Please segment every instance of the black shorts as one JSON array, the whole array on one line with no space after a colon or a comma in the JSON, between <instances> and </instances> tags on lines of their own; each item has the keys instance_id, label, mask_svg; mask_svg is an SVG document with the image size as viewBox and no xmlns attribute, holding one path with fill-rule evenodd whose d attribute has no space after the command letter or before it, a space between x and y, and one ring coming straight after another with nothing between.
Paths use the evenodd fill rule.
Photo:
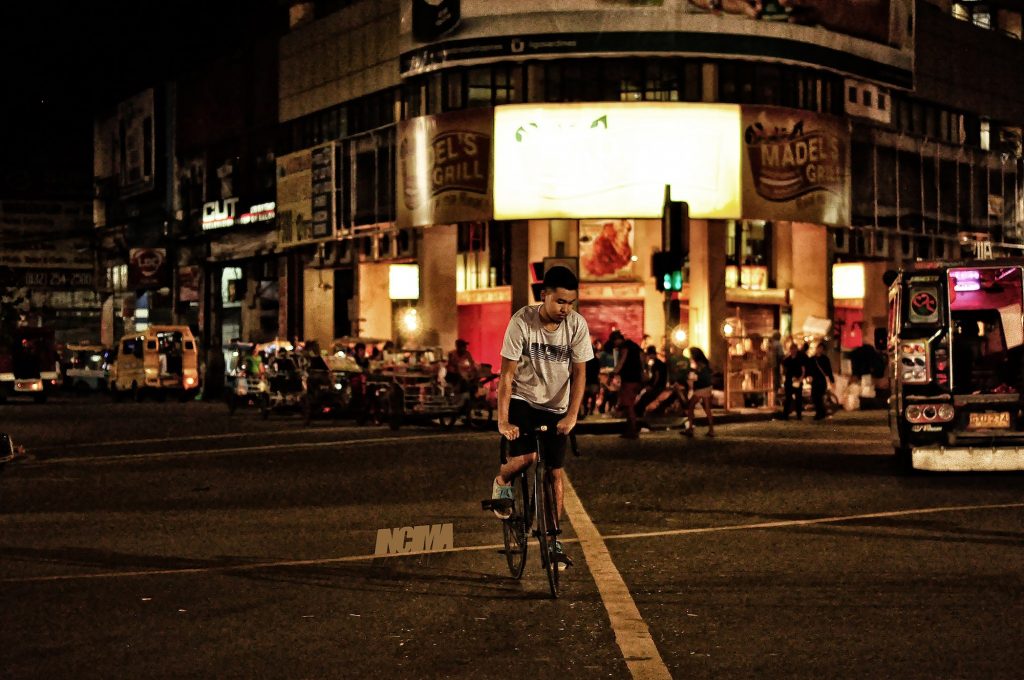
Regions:
<instances>
[{"instance_id":1,"label":"black shorts","mask_svg":"<svg viewBox=\"0 0 1024 680\"><path fill-rule=\"evenodd\" d=\"M545 463L549 468L563 468L568 442L568 436L557 434L556 425L565 415L542 410L532 407L527 401L512 398L509 407L509 423L519 427L521 431L531 432L540 426L546 425L548 430L540 435ZM536 448L536 440L534 434L520 435L517 439L509 442L508 456L515 457L535 452Z\"/></svg>"}]
</instances>

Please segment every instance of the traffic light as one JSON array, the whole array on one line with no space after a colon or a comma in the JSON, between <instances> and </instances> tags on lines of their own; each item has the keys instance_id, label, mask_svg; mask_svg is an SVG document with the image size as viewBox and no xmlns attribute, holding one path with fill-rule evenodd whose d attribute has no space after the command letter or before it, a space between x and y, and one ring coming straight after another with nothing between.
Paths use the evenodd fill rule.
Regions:
<instances>
[{"instance_id":1,"label":"traffic light","mask_svg":"<svg viewBox=\"0 0 1024 680\"><path fill-rule=\"evenodd\" d=\"M665 292L677 292L682 290L683 279L680 263L670 251L655 252L652 256L652 273L655 279L657 290Z\"/></svg>"},{"instance_id":2,"label":"traffic light","mask_svg":"<svg viewBox=\"0 0 1024 680\"><path fill-rule=\"evenodd\" d=\"M664 251L670 253L681 269L688 252L689 228L688 203L679 201L672 201L670 197L670 187L666 185L664 199L662 241Z\"/></svg>"}]
</instances>

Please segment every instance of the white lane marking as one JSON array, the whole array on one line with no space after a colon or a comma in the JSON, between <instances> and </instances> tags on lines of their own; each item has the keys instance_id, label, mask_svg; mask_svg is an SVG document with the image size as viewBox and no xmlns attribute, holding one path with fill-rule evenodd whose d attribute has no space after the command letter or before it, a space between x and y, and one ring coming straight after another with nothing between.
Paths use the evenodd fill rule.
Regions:
<instances>
[{"instance_id":1,"label":"white lane marking","mask_svg":"<svg viewBox=\"0 0 1024 680\"><path fill-rule=\"evenodd\" d=\"M600 596L607 612L614 635L632 677L639 679L672 679L670 674L636 605L625 582L613 562L605 542L582 504L567 475L563 474L565 510L576 533L590 571L597 585Z\"/></svg>"},{"instance_id":2,"label":"white lane marking","mask_svg":"<svg viewBox=\"0 0 1024 680\"><path fill-rule=\"evenodd\" d=\"M739 530L752 530L850 522L861 520L952 512L998 509L1024 508L1024 502L978 505L949 506L869 513L864 514L780 521L710 527L606 535L605 540L643 538L721 532Z\"/></svg>"},{"instance_id":3,"label":"white lane marking","mask_svg":"<svg viewBox=\"0 0 1024 680\"><path fill-rule=\"evenodd\" d=\"M777 445L790 443L795 444L838 446L854 445L859 446L868 446L891 447L891 442L886 438L844 438L840 439L818 438L773 437L723 433L716 433L715 440L720 443L740 442L747 443L760 443ZM660 440L669 439L665 436L655 437ZM674 430L671 434L678 439L680 439ZM695 439L700 440L701 436L698 434Z\"/></svg>"},{"instance_id":4,"label":"white lane marking","mask_svg":"<svg viewBox=\"0 0 1024 680\"><path fill-rule=\"evenodd\" d=\"M195 441L262 436L267 436L295 434L297 430L291 429L273 430L186 436L125 440L120 440L85 443L75 443L76 448L96 448L120 445L133 445L154 443ZM306 429L304 432L313 433L347 431L357 431L355 427L338 427ZM42 451L61 450L66 449L67 445L52 445L36 447L32 451ZM384 430L386 426L359 428L359 431L371 432L377 430Z\"/></svg>"},{"instance_id":5,"label":"white lane marking","mask_svg":"<svg viewBox=\"0 0 1024 680\"><path fill-rule=\"evenodd\" d=\"M297 566L310 566L453 553L503 549L503 544L490 544L382 555L373 554L303 560L263 562L207 567L55 575L0 578L0 583L17 583L96 579L224 572ZM768 529L819 524L835 524L866 519L908 516L950 512L960 512L1024 508L1024 502L1012 503L934 507L851 515L722 526L609 535L603 540L626 539L635 539L692 534L704 534L731 531ZM577 543L580 539L566 538L562 543Z\"/></svg>"},{"instance_id":6,"label":"white lane marking","mask_svg":"<svg viewBox=\"0 0 1024 680\"><path fill-rule=\"evenodd\" d=\"M137 461L162 460L174 458L203 456L209 457L244 454L265 451L275 451L281 453L292 453L302 449L337 448L358 445L372 445L435 439L442 435L436 434L338 440L323 442L307 442L303 443L289 442L266 445L213 449L193 450L98 456L71 456L23 461L19 466L25 468L49 465L100 464ZM471 433L461 437L487 437L487 433Z\"/></svg>"}]
</instances>

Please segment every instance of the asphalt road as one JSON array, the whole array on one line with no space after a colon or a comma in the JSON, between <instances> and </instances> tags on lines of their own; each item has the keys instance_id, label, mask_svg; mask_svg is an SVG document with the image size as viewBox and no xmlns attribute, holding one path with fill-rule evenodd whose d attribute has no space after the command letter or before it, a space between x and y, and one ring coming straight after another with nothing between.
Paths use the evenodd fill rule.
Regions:
<instances>
[{"instance_id":1,"label":"asphalt road","mask_svg":"<svg viewBox=\"0 0 1024 680\"><path fill-rule=\"evenodd\" d=\"M112 404L100 398L0 406L0 423L30 455L0 471L0 678L182 678L547 677L804 678L1019 678L1024 667L1024 504L1021 475L902 475L891 460L882 413L841 413L827 423L761 422L720 426L714 439L656 431L635 442L608 435L580 436L583 457L569 460L568 470L579 504L564 523L567 548L577 564L565 574L563 598L551 601L533 544L523 581L509 579L498 545L501 525L479 509L496 468L496 435L415 427L393 431L330 420L304 427L298 417L228 414L222 404ZM374 557L378 529L446 523L453 526L454 549L416 556Z\"/></svg>"}]
</instances>

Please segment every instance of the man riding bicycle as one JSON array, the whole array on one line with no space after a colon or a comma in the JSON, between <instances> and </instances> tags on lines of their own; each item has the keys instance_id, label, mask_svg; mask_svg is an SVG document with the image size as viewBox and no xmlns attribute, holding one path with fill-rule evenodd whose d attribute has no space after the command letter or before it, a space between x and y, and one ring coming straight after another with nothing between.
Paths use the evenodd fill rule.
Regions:
<instances>
[{"instance_id":1,"label":"man riding bicycle","mask_svg":"<svg viewBox=\"0 0 1024 680\"><path fill-rule=\"evenodd\" d=\"M547 426L547 431L541 435L548 473L551 475L558 519L563 511L563 468L569 433L574 428L585 389L585 365L593 356L587 321L572 308L578 296L578 279L569 268L554 266L544 275L542 305L524 307L513 315L506 330L501 353L502 359L498 390L498 431L510 441L509 453L492 485L492 499L513 499L511 481L518 472L536 461L536 437L520 435L524 432L532 433L542 426ZM510 511L493 510L501 519L508 519ZM564 557L561 543L556 541L554 551Z\"/></svg>"}]
</instances>

